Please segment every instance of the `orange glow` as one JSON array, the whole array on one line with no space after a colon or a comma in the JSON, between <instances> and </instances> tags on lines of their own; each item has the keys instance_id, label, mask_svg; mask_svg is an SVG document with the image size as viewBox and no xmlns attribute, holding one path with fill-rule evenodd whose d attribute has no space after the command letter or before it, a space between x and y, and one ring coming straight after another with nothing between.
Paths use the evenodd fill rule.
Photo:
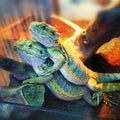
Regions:
<instances>
[{"instance_id":1,"label":"orange glow","mask_svg":"<svg viewBox=\"0 0 120 120\"><path fill-rule=\"evenodd\" d=\"M19 39L21 37L29 37L28 26L26 25L33 21L32 16L33 15L28 15L24 17L19 18L21 19L16 20L15 21L13 17L13 22L12 23L7 25L1 26L0 31L2 34L0 35L4 38L2 39Z\"/></svg>"},{"instance_id":2,"label":"orange glow","mask_svg":"<svg viewBox=\"0 0 120 120\"><path fill-rule=\"evenodd\" d=\"M29 31L28 32L28 27L29 23L33 21L32 15L29 14L29 15L22 17L19 19L14 19L16 18L12 17L13 22L10 22L10 24L7 24L7 23L3 25L0 26L0 55L4 55L5 56L13 59L18 61L22 61L21 60L18 55L14 52L13 47L15 43L15 41L21 37L30 38ZM5 84L5 86L8 85L9 81L9 72L3 71L5 70L0 69L0 76L3 76L0 79L0 85L4 86Z\"/></svg>"},{"instance_id":3,"label":"orange glow","mask_svg":"<svg viewBox=\"0 0 120 120\"><path fill-rule=\"evenodd\" d=\"M64 40L68 38L69 37L71 37L74 33L74 29L63 22L57 19L56 20L53 16L52 21L54 24L54 26L61 35L60 34L60 39Z\"/></svg>"},{"instance_id":4,"label":"orange glow","mask_svg":"<svg viewBox=\"0 0 120 120\"><path fill-rule=\"evenodd\" d=\"M116 66L116 65L119 66L120 66L120 44L119 40L120 42L120 37L116 38L113 39L109 42L100 47L100 49L96 52L102 55L107 61L109 64Z\"/></svg>"},{"instance_id":5,"label":"orange glow","mask_svg":"<svg viewBox=\"0 0 120 120\"><path fill-rule=\"evenodd\" d=\"M80 20L78 21L73 21L74 23L78 25L84 29L86 29L89 25L91 22L91 20Z\"/></svg>"},{"instance_id":6,"label":"orange glow","mask_svg":"<svg viewBox=\"0 0 120 120\"><path fill-rule=\"evenodd\" d=\"M100 83L98 84L96 80L94 78L90 78L88 82L88 84L91 88L92 89L94 90L94 86L95 87L102 90L103 88L104 90L104 87L102 83Z\"/></svg>"},{"instance_id":7,"label":"orange glow","mask_svg":"<svg viewBox=\"0 0 120 120\"><path fill-rule=\"evenodd\" d=\"M108 106L103 104L100 109L98 115L98 117L105 119L114 119L112 120L118 119L115 117L117 117L115 113L116 113L115 109L112 108ZM107 111L107 112L106 113L106 111Z\"/></svg>"}]
</instances>

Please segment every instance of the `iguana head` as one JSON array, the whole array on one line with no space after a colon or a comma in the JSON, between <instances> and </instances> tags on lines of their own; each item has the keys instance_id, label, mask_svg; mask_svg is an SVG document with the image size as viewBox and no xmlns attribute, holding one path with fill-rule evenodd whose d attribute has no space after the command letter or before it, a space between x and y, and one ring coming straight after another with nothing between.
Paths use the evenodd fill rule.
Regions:
<instances>
[{"instance_id":1,"label":"iguana head","mask_svg":"<svg viewBox=\"0 0 120 120\"><path fill-rule=\"evenodd\" d=\"M51 26L43 22L32 22L29 26L29 30L32 38L37 41L44 45L44 46L48 47L52 47L57 41L59 37L59 35L55 29L56 28L54 28Z\"/></svg>"},{"instance_id":2,"label":"iguana head","mask_svg":"<svg viewBox=\"0 0 120 120\"><path fill-rule=\"evenodd\" d=\"M42 45L40 43L30 40L22 38L17 41L15 47L14 45L14 49L17 53L24 61L25 62L31 65L36 64L37 66L43 64L48 57L47 49Z\"/></svg>"}]
</instances>

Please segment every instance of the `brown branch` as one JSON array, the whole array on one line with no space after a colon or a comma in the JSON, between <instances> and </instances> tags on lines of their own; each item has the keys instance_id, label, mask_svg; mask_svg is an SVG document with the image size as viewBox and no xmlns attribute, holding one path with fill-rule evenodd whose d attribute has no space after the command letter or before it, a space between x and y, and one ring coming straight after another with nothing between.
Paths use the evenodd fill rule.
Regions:
<instances>
[{"instance_id":1,"label":"brown branch","mask_svg":"<svg viewBox=\"0 0 120 120\"><path fill-rule=\"evenodd\" d=\"M97 17L93 24L92 24L86 29L85 33L81 34L79 41L79 45L80 45L81 52L83 52L83 58L86 58L83 60L85 60L93 55L100 46L106 42L110 41L112 38L120 36L120 5L117 6L111 9L100 12Z\"/></svg>"}]
</instances>

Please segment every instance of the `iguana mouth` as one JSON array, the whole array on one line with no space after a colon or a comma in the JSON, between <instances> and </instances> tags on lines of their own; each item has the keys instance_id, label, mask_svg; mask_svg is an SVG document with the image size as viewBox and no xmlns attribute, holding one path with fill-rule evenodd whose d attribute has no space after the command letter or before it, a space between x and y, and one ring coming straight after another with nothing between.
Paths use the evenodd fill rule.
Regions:
<instances>
[{"instance_id":1,"label":"iguana mouth","mask_svg":"<svg viewBox=\"0 0 120 120\"><path fill-rule=\"evenodd\" d=\"M20 57L22 59L28 64L30 65L33 64L37 66L39 66L43 64L46 60L47 56L46 58L43 58L37 55L30 54L29 52L22 50L21 51L18 47L14 46L14 49L16 52ZM34 62L35 61L37 62Z\"/></svg>"},{"instance_id":2,"label":"iguana mouth","mask_svg":"<svg viewBox=\"0 0 120 120\"><path fill-rule=\"evenodd\" d=\"M44 57L42 57L36 54L33 55L31 52L27 51L23 50L25 49L20 49L20 47L16 46L14 46L14 49L17 53L22 55L22 54L31 56L32 58L33 56L39 59L41 59L46 60L44 59L48 58L48 56ZM26 58L27 58L27 57L26 56Z\"/></svg>"},{"instance_id":3,"label":"iguana mouth","mask_svg":"<svg viewBox=\"0 0 120 120\"><path fill-rule=\"evenodd\" d=\"M53 40L53 37L49 35L44 35L46 34L41 32L39 33L35 31L31 30L30 31L31 37L35 40L39 42L43 45L47 47L51 47L57 42L58 38L54 38ZM49 38L49 42L48 40Z\"/></svg>"},{"instance_id":4,"label":"iguana mouth","mask_svg":"<svg viewBox=\"0 0 120 120\"><path fill-rule=\"evenodd\" d=\"M54 39L56 38L53 39L53 37L49 35L47 36L48 35L45 36L45 34L46 33L39 32L39 33L36 31L34 31L30 29L29 31L30 31L32 37L37 40L39 38L42 36L44 36L47 38L49 38L49 41L52 41L57 42L58 38Z\"/></svg>"}]
</instances>

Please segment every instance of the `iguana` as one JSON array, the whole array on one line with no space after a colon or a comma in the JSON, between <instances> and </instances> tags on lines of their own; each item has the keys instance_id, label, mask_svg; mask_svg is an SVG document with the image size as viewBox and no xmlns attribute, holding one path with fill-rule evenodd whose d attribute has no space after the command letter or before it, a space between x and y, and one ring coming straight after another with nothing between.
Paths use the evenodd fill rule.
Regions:
<instances>
[{"instance_id":1,"label":"iguana","mask_svg":"<svg viewBox=\"0 0 120 120\"><path fill-rule=\"evenodd\" d=\"M50 64L51 58L57 57L59 56L65 60L63 52L59 46L53 48L47 48L40 44L40 43L30 40L24 39L20 39L16 44L14 47L15 50L24 61L25 62L32 66L39 77L34 77L23 82L24 84L29 83L41 83L45 83L54 95L63 100L76 100L81 98L82 97L90 104L93 106L96 106L100 104L102 100L102 92L115 91L120 89L120 84L116 83L101 83L94 86L89 86L93 88L94 87L95 92L92 97L90 90L87 86L83 85L76 85L66 80L64 77L58 70L53 72L53 78L48 81L44 80L46 81L41 80L41 76L43 76L41 73L40 69L46 69L50 67L50 68L54 66L54 63ZM41 64L41 62L42 58L45 62L39 66L38 65L39 59ZM44 58L46 57L43 55L47 55L46 60L46 62ZM57 62L60 59L56 59ZM94 82L95 82L94 80L90 78ZM52 53L53 51L53 55ZM46 74L45 76L47 76Z\"/></svg>"},{"instance_id":2,"label":"iguana","mask_svg":"<svg viewBox=\"0 0 120 120\"><path fill-rule=\"evenodd\" d=\"M52 68L48 68L43 70L44 69L40 69L37 71L41 72L42 75L50 74L59 69L65 78L69 81L75 84L80 85L88 83L91 83L87 81L95 79L95 81L100 82L109 82L113 81L120 80L120 74L118 73L111 74L107 73L103 73L105 74L95 72L87 68L84 64L79 58L80 54L81 54L79 50L77 48L74 43L77 38L79 34L76 33L76 35L65 40L58 39L55 44L53 45L60 46L62 50L60 54L58 54L56 53L60 51L58 50L53 50L57 48L55 47L48 48L48 53L50 54L51 58L54 62L55 64ZM32 22L29 27L29 30L31 35L33 39L41 43L42 44L44 40L44 44L47 47L48 42L50 38L51 44L52 46L57 37L58 38L58 35L55 29L49 25L43 22ZM76 25L74 29L79 29ZM50 35L53 36L49 38L49 35ZM55 34L53 34L51 35L51 32ZM52 37L53 41L53 42L51 40ZM66 56L66 61L65 59ZM60 64L61 61L61 66ZM60 68L57 67L59 66ZM36 69L38 69L37 67ZM45 43L46 42L46 45Z\"/></svg>"}]
</instances>

